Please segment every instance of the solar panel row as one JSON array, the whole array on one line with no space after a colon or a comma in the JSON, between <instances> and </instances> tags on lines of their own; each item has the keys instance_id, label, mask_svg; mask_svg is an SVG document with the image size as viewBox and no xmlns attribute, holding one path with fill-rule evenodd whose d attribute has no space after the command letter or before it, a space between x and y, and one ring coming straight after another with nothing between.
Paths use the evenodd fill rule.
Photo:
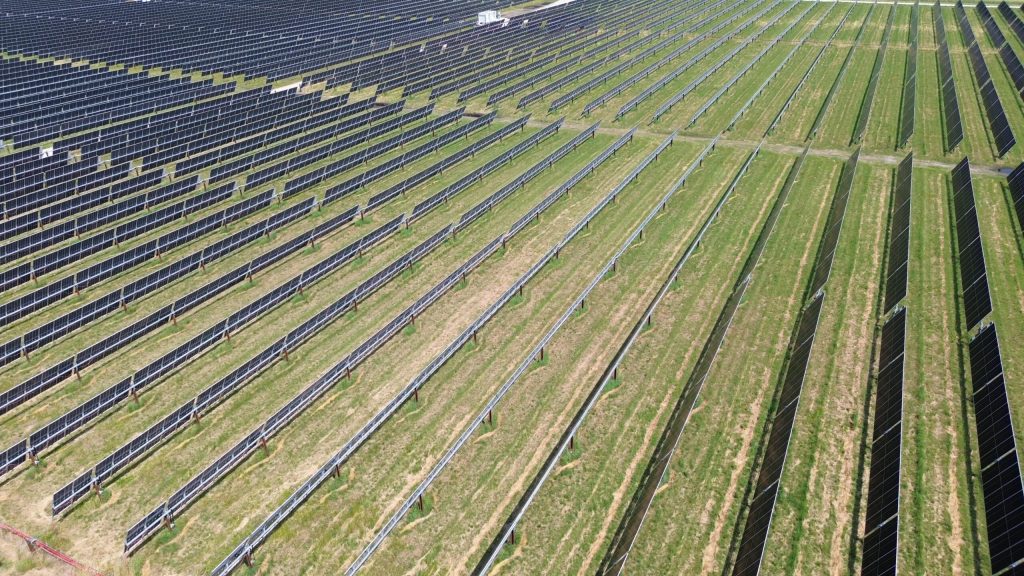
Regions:
<instances>
[{"instance_id":1,"label":"solar panel row","mask_svg":"<svg viewBox=\"0 0 1024 576\"><path fill-rule=\"evenodd\" d=\"M896 575L897 570L903 399L906 308L899 308L889 319L882 328L878 367L876 373L876 392L865 527L864 548L861 572L862 576Z\"/></svg>"},{"instance_id":2,"label":"solar panel row","mask_svg":"<svg viewBox=\"0 0 1024 576\"><path fill-rule=\"evenodd\" d=\"M968 47L968 51L974 72L979 88L991 131L997 148L997 155L1002 158L1016 143L1015 137L1006 117L1006 115L980 48L974 37L961 0L958 0L955 10L965 43Z\"/></svg>"},{"instance_id":3,"label":"solar panel row","mask_svg":"<svg viewBox=\"0 0 1024 576\"><path fill-rule=\"evenodd\" d=\"M969 345L971 375L976 426L982 475L982 488L992 574L998 574L1024 562L1024 492L1015 437L996 328L993 323L983 328Z\"/></svg>"},{"instance_id":4,"label":"solar panel row","mask_svg":"<svg viewBox=\"0 0 1024 576\"><path fill-rule=\"evenodd\" d=\"M37 304L51 297L55 298L64 297L74 292L80 275L89 275L80 282L87 285L118 274L158 255L160 251L183 245L269 205L274 193L269 191L261 195L250 198L147 243L122 253L52 285L58 287L55 292L45 292L43 298L36 300ZM0 413L4 413L33 397L74 373L75 364L72 358L37 375L25 382L0 394ZM25 338L18 338L3 346L2 363L9 363L24 354ZM120 306L120 302L108 294L92 311L96 314L106 313ZM146 286L136 283L127 286L121 294L124 300L136 297L136 292L146 290ZM68 323L47 338L51 340L72 329L74 325L73 318L65 317ZM176 266L200 265L200 257L191 261L181 261ZM168 277L180 274L175 268L171 268ZM222 246L218 243L205 250L209 251Z\"/></svg>"},{"instance_id":5,"label":"solar panel row","mask_svg":"<svg viewBox=\"0 0 1024 576\"><path fill-rule=\"evenodd\" d=\"M958 256L966 322L966 330L973 330L992 310L984 255L975 204L974 192L968 159L965 157L952 171L953 199Z\"/></svg>"},{"instance_id":6,"label":"solar panel row","mask_svg":"<svg viewBox=\"0 0 1024 576\"><path fill-rule=\"evenodd\" d=\"M940 73L939 79L944 119L945 150L949 152L958 146L963 140L963 127L955 88L949 51L945 33L941 5L937 2L933 9L935 36L938 49L937 53Z\"/></svg>"},{"instance_id":7,"label":"solar panel row","mask_svg":"<svg viewBox=\"0 0 1024 576\"><path fill-rule=\"evenodd\" d=\"M909 257L913 156L910 152L897 168L893 191L893 199L891 205L890 236L885 285L885 295L883 311L890 312L907 294L907 280Z\"/></svg>"},{"instance_id":8,"label":"solar panel row","mask_svg":"<svg viewBox=\"0 0 1024 576\"><path fill-rule=\"evenodd\" d=\"M843 224L850 195L852 191L853 181L859 161L861 150L858 148L845 165L842 172L835 197L834 197L825 232L820 244L810 291L813 294L823 288L829 277Z\"/></svg>"},{"instance_id":9,"label":"solar panel row","mask_svg":"<svg viewBox=\"0 0 1024 576\"><path fill-rule=\"evenodd\" d=\"M850 145L858 144L863 138L874 102L882 66L888 47L891 32L897 11L894 4L889 11L889 16L883 34L881 44L876 54L873 66L858 114L857 120L851 140Z\"/></svg>"},{"instance_id":10,"label":"solar panel row","mask_svg":"<svg viewBox=\"0 0 1024 576\"><path fill-rule=\"evenodd\" d=\"M915 123L916 81L918 42L919 6L915 4L912 9L911 16L910 47L907 57L901 114L901 120L898 143L900 148L906 147L914 132Z\"/></svg>"},{"instance_id":11,"label":"solar panel row","mask_svg":"<svg viewBox=\"0 0 1024 576\"><path fill-rule=\"evenodd\" d=\"M764 455L754 488L753 496L744 525L732 573L736 576L753 576L759 573L765 547L798 407L808 360L813 343L824 294L819 292L802 312L792 339L781 392L764 451Z\"/></svg>"}]
</instances>

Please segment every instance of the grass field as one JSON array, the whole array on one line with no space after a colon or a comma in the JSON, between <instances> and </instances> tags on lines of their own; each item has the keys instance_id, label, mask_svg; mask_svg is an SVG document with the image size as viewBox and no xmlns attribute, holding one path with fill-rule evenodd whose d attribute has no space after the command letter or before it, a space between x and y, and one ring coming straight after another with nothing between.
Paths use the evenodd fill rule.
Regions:
<instances>
[{"instance_id":1,"label":"grass field","mask_svg":"<svg viewBox=\"0 0 1024 576\"><path fill-rule=\"evenodd\" d=\"M279 162L298 159L365 125L319 141L303 140L319 127L301 127L244 155L287 142L295 149L225 180L239 185L232 198L1 293L3 305L214 212L370 149L464 105L466 116L183 245L0 327L0 343L14 340L270 216L375 170L493 110L495 120L246 245L0 368L0 392L6 392L229 272L483 140L529 113L526 127L427 177L401 195L229 288L0 416L0 446L10 446L319 264L361 237L471 174L478 177L452 197L60 441L0 476L0 529L17 528L103 574L155 576L208 573L341 448L464 330L581 222L673 132L676 139L513 297L390 418L377 426L340 469L256 546L248 574L342 574L468 427L474 434L362 567L365 574L469 574L510 517L518 521L491 574L594 574L605 559L652 459L666 456L668 466L623 567L629 574L731 574L764 458L796 327L846 162L857 149L860 156L808 365L760 568L761 574L854 574L862 569L885 271L895 167L907 152L914 157L908 281L897 567L904 574L992 574L968 343L951 198L953 166L969 157L992 303L985 321L998 325L1009 405L1019 447L1024 443L1024 242L1006 175L1024 159L1021 144L1000 158L956 10L942 7L964 133L963 143L947 152L933 6L919 5L915 129L908 146L897 151L913 9L908 5L750 0L716 5L667 0L608 4L608 10L586 12L591 1L537 11L542 1L511 6L513 19L503 33L473 35L471 24L388 42L387 47L283 79L256 77L238 83L235 93L291 85L314 73L398 53L413 45L456 64L470 57L496 68L484 74L404 71L407 81L430 79L416 94L346 81L324 92L324 80L303 83L301 93L407 102L401 115L433 102L430 116L398 128L376 119L372 138L248 190L245 177ZM317 400L129 556L123 553L125 531L519 219L635 126L634 137ZM50 513L54 492L502 188L528 176L526 184L269 367L57 518ZM567 427L706 221L712 221L552 472L525 510L517 507ZM650 213L662 209L483 423L474 420L516 367ZM656 451L720 316L744 279L749 281L674 450ZM973 5L965 10L1013 132L1024 139L1024 102ZM64 568L7 535L0 539L0 574L50 574ZM224 82L243 78L212 71L74 58L93 71L121 69ZM875 60L883 58L863 140L853 140ZM55 68L63 59L23 52L0 46L0 66L22 61ZM0 267L0 272L121 225L121 219ZM205 183L244 137L201 150L226 156L198 173ZM550 155L597 121L596 135L551 164ZM1006 18L990 3L995 21L1018 56L1024 48ZM0 117L0 170L17 152ZM552 102L621 66L620 70L553 111ZM525 150L517 146L562 117L561 130ZM531 76L538 80L491 106L488 97ZM754 149L758 151L727 202L717 204ZM520 97L551 87L547 94L519 110ZM658 201L686 175L686 181L663 208ZM493 85L460 103L458 95L491 81ZM455 82L459 87L431 101L431 90ZM83 210L41 227L70 226ZM0 171L0 187L27 176ZM759 253L761 228L779 216ZM559 14L579 15L565 34ZM643 95L636 108L617 118L620 107ZM46 146L82 133L69 128ZM40 231L33 228L3 242L17 242ZM585 117L584 108L618 91ZM0 191L0 208L19 193ZM656 122L659 108L685 92ZM546 27L533 36L524 18ZM686 68L655 91L660 79ZM513 150L516 158L490 169Z\"/></svg>"}]
</instances>

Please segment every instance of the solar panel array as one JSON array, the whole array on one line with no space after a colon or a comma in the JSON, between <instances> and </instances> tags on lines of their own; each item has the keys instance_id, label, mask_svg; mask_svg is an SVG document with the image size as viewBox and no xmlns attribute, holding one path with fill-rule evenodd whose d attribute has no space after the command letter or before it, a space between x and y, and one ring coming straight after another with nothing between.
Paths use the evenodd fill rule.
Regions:
<instances>
[{"instance_id":1,"label":"solar panel array","mask_svg":"<svg viewBox=\"0 0 1024 576\"><path fill-rule=\"evenodd\" d=\"M859 147L844 166L840 179L836 195L833 201L825 233L820 244L810 291L813 294L823 288L829 277L843 224L850 195L852 191L853 182L861 152Z\"/></svg>"},{"instance_id":2,"label":"solar panel array","mask_svg":"<svg viewBox=\"0 0 1024 576\"><path fill-rule=\"evenodd\" d=\"M798 326L793 335L781 393L772 423L761 466L754 489L732 573L736 576L755 575L759 573L793 429L807 365L814 340L824 293L818 292L801 314Z\"/></svg>"},{"instance_id":3,"label":"solar panel array","mask_svg":"<svg viewBox=\"0 0 1024 576\"><path fill-rule=\"evenodd\" d=\"M1014 566L1024 565L1024 489L996 329L994 323L982 326L969 345L970 366L976 429L982 477L982 487L992 573L998 574ZM953 202L962 291L966 319L965 332L971 332L992 311L982 242L975 205L975 199L969 163L966 157L953 171Z\"/></svg>"},{"instance_id":4,"label":"solar panel array","mask_svg":"<svg viewBox=\"0 0 1024 576\"><path fill-rule=\"evenodd\" d=\"M1024 92L1024 67L1016 53L1006 40L1001 30L983 1L979 1L976 7L977 12L992 43L996 47L1014 85L1019 95ZM1021 24L1014 14L1008 21L1012 26L1014 22Z\"/></svg>"},{"instance_id":5,"label":"solar panel array","mask_svg":"<svg viewBox=\"0 0 1024 576\"><path fill-rule=\"evenodd\" d=\"M735 21L763 2L755 2L748 10L737 12L725 19L717 22L714 27L701 33L666 55L620 82L584 107L584 114L586 115L650 76L656 71L672 62L700 42L723 30ZM585 85L556 100L551 106L561 105L580 95L585 91L616 76L636 64L645 57L647 52L652 52L662 47L666 47L692 34L702 27L720 17L721 13L710 12L723 2L713 2L700 13L712 13L698 22L629 61L609 70ZM681 74L681 69L687 69L704 57L696 56L689 59L679 68L668 74L674 78ZM743 25L724 35L725 37L716 41L717 46L736 35L742 28L754 21L749 18ZM654 90L648 88L643 92L649 96ZM620 109L617 118L622 117L624 109ZM660 80L657 84L663 85Z\"/></svg>"},{"instance_id":6,"label":"solar panel array","mask_svg":"<svg viewBox=\"0 0 1024 576\"><path fill-rule=\"evenodd\" d=\"M1008 184L1012 203L1020 225L1022 230L1024 230L1024 162L1016 167L1008 176Z\"/></svg>"},{"instance_id":7,"label":"solar panel array","mask_svg":"<svg viewBox=\"0 0 1024 576\"><path fill-rule=\"evenodd\" d=\"M965 43L968 47L968 51L981 96L999 157L1005 155L1016 143L1015 137L1007 119L1002 105L981 50L974 36L961 0L958 1L954 9L957 17Z\"/></svg>"},{"instance_id":8,"label":"solar panel array","mask_svg":"<svg viewBox=\"0 0 1024 576\"><path fill-rule=\"evenodd\" d=\"M128 327L91 346L73 358L73 367L70 373L65 372L62 379L78 373L104 357L124 347L159 327L175 321L180 316L283 259L352 220L359 210L355 207L285 244L250 261L195 290ZM10 455L16 454L37 457L40 452L77 430L130 396L134 396L155 383L158 378L180 368L219 341L224 334L225 327L218 324L219 330L213 329L189 341L88 400L30 435L26 443L21 441L6 452ZM223 244L225 248L260 238L310 213L316 202L311 199L276 214L232 236ZM6 473L18 465L18 458L0 456L0 474ZM79 310L69 314L68 324L79 318L87 318ZM115 291L115 303L121 294Z\"/></svg>"},{"instance_id":9,"label":"solar panel array","mask_svg":"<svg viewBox=\"0 0 1024 576\"><path fill-rule=\"evenodd\" d=\"M24 382L0 393L0 414L6 413L78 372L110 352L137 338L149 329L148 323L143 321L94 346L47 369ZM227 222L236 220L269 205L273 197L273 191L243 201L226 210L200 220L161 238L172 237L177 241L183 242L222 227ZM87 321L92 318L71 316L67 325L59 323L44 326L4 345L2 358L8 363L25 354L28 349L43 346L76 328L76 320ZM130 263L134 260L148 260L154 256L158 247L162 245L159 238L113 258L114 265ZM121 307L126 297L124 291L112 293L93 310L93 314L101 314ZM219 242L203 250L215 254L217 250L224 251L225 245ZM172 268L171 275L184 273L178 269ZM134 285L130 285L124 289L132 292ZM145 257L138 257L140 251Z\"/></svg>"},{"instance_id":10,"label":"solar panel array","mask_svg":"<svg viewBox=\"0 0 1024 576\"><path fill-rule=\"evenodd\" d=\"M132 73L124 70L114 72L69 64L57 64L0 58L0 77L4 77L4 90L0 97L0 107L5 111L0 126L0 140L22 147L41 143L73 133L144 114L155 109L178 106L233 91L234 83L215 84L209 79L197 82L189 77L172 79L167 75L151 75L147 72ZM0 42L7 50L10 37L0 33ZM9 19L0 16L0 31Z\"/></svg>"},{"instance_id":11,"label":"solar panel array","mask_svg":"<svg viewBox=\"0 0 1024 576\"><path fill-rule=\"evenodd\" d=\"M779 398L770 420L771 425L756 481L752 486L751 498L732 572L736 576L755 575L759 573L770 528L799 404L805 375L825 294L823 288L828 279L846 211L860 154L859 148L850 158L844 167L830 211L829 218L819 244L814 273L810 280L807 293L812 295L811 300L801 312L796 329L792 334Z\"/></svg>"},{"instance_id":12,"label":"solar panel array","mask_svg":"<svg viewBox=\"0 0 1024 576\"><path fill-rule=\"evenodd\" d=\"M888 320L882 329L877 371L873 428L861 575L866 576L895 575L897 571L898 548L903 404L904 358L906 339L906 308L899 308Z\"/></svg>"},{"instance_id":13,"label":"solar panel array","mask_svg":"<svg viewBox=\"0 0 1024 576\"><path fill-rule=\"evenodd\" d=\"M912 8L910 30L910 48L908 52L905 73L905 85L904 83L899 138L899 148L906 147L914 132L915 122L916 82L918 41L919 15L919 7L916 3Z\"/></svg>"},{"instance_id":14,"label":"solar panel array","mask_svg":"<svg viewBox=\"0 0 1024 576\"><path fill-rule=\"evenodd\" d=\"M854 6L852 4L844 14L830 36L821 46L814 59L792 91L786 101L780 108L772 122L766 130L764 135L771 135L779 124L785 114L796 100L796 96L807 83L827 50L844 27L849 17L853 11Z\"/></svg>"},{"instance_id":15,"label":"solar panel array","mask_svg":"<svg viewBox=\"0 0 1024 576\"><path fill-rule=\"evenodd\" d=\"M186 12L173 2L139 2L96 4L67 7L55 13L5 15L0 21L0 46L5 52L146 66L170 70L217 72L278 80L335 64L386 52L394 47L457 31L471 31L474 27L463 19L483 9L503 7L510 2L453 1L427 11L419 2L375 3L371 8L360 2L295 4L282 11L278 5L239 0L226 4L193 1ZM373 17L388 14L387 18Z\"/></svg>"},{"instance_id":16,"label":"solar panel array","mask_svg":"<svg viewBox=\"0 0 1024 576\"><path fill-rule=\"evenodd\" d=\"M674 140L674 134L668 138L589 212L554 246L538 261L518 279L439 355L397 395L356 433L353 438L271 514L213 570L213 574L227 574L252 555L253 551L297 508L365 443L374 432L382 425L464 345L549 262L573 239L636 178L641 170L652 162ZM527 221L551 205L615 151L632 139L635 129L620 138L601 154L531 209ZM473 258L479 262L495 252L525 227L518 223L493 240ZM656 216L664 200L639 229ZM452 275L457 280L462 275Z\"/></svg>"},{"instance_id":17,"label":"solar panel array","mask_svg":"<svg viewBox=\"0 0 1024 576\"><path fill-rule=\"evenodd\" d=\"M948 45L944 27L941 5L938 1L932 11L934 18L934 24L939 73L939 79L944 119L945 151L950 151L957 147L962 141L964 136L961 116L956 91Z\"/></svg>"},{"instance_id":18,"label":"solar panel array","mask_svg":"<svg viewBox=\"0 0 1024 576\"><path fill-rule=\"evenodd\" d=\"M716 72L725 66L744 48L748 46L769 27L794 8L796 4L790 4L770 21L761 26L754 34L748 37L735 48L714 64L705 70L696 78L658 107L650 122L655 122L668 112ZM780 0L776 1L764 8L753 16L748 22L756 20L780 4ZM710 49L696 57L696 62L711 54ZM737 28L733 31L737 33L749 24L745 22L742 26ZM750 9L761 3L757 2Z\"/></svg>"},{"instance_id":19,"label":"solar panel array","mask_svg":"<svg viewBox=\"0 0 1024 576\"><path fill-rule=\"evenodd\" d=\"M688 126L692 126L702 116L741 79L774 47L794 28L798 25L814 6L810 5L773 38L764 44L763 48L734 75L719 88L693 115L689 121ZM761 89L755 91L752 96L756 97L760 92L775 76L778 72L792 57L795 53L797 48L803 44L806 39L823 19L824 15L816 21L814 26L810 28L776 67L765 79ZM759 32L749 38L744 42L752 42L760 35L767 31L767 26ZM773 26L788 10L781 13L768 24ZM836 6L832 4L826 12L830 12ZM745 110L741 109L740 114Z\"/></svg>"},{"instance_id":20,"label":"solar panel array","mask_svg":"<svg viewBox=\"0 0 1024 576\"><path fill-rule=\"evenodd\" d=\"M952 173L954 212L961 282L963 289L963 299L967 331L975 328L992 310L986 267L975 203L974 191L970 171L969 160L965 157L954 169Z\"/></svg>"},{"instance_id":21,"label":"solar panel array","mask_svg":"<svg viewBox=\"0 0 1024 576\"><path fill-rule=\"evenodd\" d=\"M912 153L907 155L897 168L893 194L890 225L890 236L885 285L885 296L883 308L885 312L891 311L907 295L907 279L909 258L913 157Z\"/></svg>"},{"instance_id":22,"label":"solar panel array","mask_svg":"<svg viewBox=\"0 0 1024 576\"><path fill-rule=\"evenodd\" d=\"M889 16L883 34L881 44L877 51L870 77L861 104L853 134L851 138L850 145L858 144L863 138L874 102L882 66L887 50L893 24L898 7L894 4L889 9Z\"/></svg>"},{"instance_id":23,"label":"solar panel array","mask_svg":"<svg viewBox=\"0 0 1024 576\"><path fill-rule=\"evenodd\" d=\"M993 323L983 328L971 342L969 348L975 422L981 467L981 479L992 574L1010 574L1024 564L1024 493L1019 458L996 328Z\"/></svg>"},{"instance_id":24,"label":"solar panel array","mask_svg":"<svg viewBox=\"0 0 1024 576\"><path fill-rule=\"evenodd\" d=\"M445 238L479 218L485 212L473 209L462 216L457 225L448 227L351 291L325 310L308 320L265 350L114 453L83 476L92 474L95 480L90 486L103 483L132 462L169 437L191 420L208 410L298 346L371 295L414 262L425 256ZM228 334L253 320L356 257L365 250L399 228L407 219L402 215L287 282L166 356L180 364L184 357L193 357ZM53 514L61 513L89 492L74 488L80 477L54 494ZM550 156L561 158L596 130L596 126L578 136ZM519 187L541 171L535 167L516 180ZM504 194L494 202L507 198L514 189L503 190ZM542 169L550 166L553 160L542 161ZM303 409L309 403L302 402ZM557 128L559 121L551 126Z\"/></svg>"},{"instance_id":25,"label":"solar panel array","mask_svg":"<svg viewBox=\"0 0 1024 576\"><path fill-rule=\"evenodd\" d=\"M694 25L674 34L613 67L553 100L549 107L549 112L554 112L594 89L605 84L609 80L628 70L659 51L670 46L687 34L691 33L712 19L712 16L707 16ZM569 79L589 74L604 65L615 61L635 48L643 46L659 38L652 35L640 39L626 47L580 70L574 75L525 96L520 100L519 107L523 106L572 83ZM677 49L635 74L612 90L621 92L620 86L626 83L635 84L638 78L643 77L680 55L685 50ZM724 2L720 0L715 2L700 2L693 4L701 10L675 23L672 27L679 27L710 11ZM587 107L591 110L600 105L593 102ZM603 96L598 98L602 103L608 99Z\"/></svg>"},{"instance_id":26,"label":"solar panel array","mask_svg":"<svg viewBox=\"0 0 1024 576\"><path fill-rule=\"evenodd\" d=\"M813 123L804 140L808 142L815 138L831 106L832 101L837 93L842 82L849 68L849 64L853 57L856 51L851 49L846 51L846 55L840 67L840 71L833 81L831 86L822 104L819 108ZM853 43L853 47L859 46L867 26L860 26ZM863 22L869 22L876 8L880 4L872 2L869 6Z\"/></svg>"}]
</instances>

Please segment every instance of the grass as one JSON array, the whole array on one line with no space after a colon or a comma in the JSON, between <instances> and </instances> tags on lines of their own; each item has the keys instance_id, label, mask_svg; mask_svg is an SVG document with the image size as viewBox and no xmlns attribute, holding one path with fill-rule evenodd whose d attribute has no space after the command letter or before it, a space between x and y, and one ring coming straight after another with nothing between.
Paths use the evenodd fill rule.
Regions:
<instances>
[{"instance_id":1,"label":"grass","mask_svg":"<svg viewBox=\"0 0 1024 576\"><path fill-rule=\"evenodd\" d=\"M808 158L778 222L779 230L790 230L788 234L773 234L768 240L761 264L757 268L745 303L740 307L701 394L701 409L692 414L669 469L669 477L649 514L635 546L628 569L646 573L667 572L720 571L724 562L755 446L755 430L759 429L783 360L785 348L816 244L839 172L838 161ZM701 510L699 522L678 522L685 510ZM767 336L752 341L731 336L737 334L761 334ZM663 499L679 503L669 508L657 504ZM660 552L669 549L677 550L671 555Z\"/></svg>"},{"instance_id":2,"label":"grass","mask_svg":"<svg viewBox=\"0 0 1024 576\"><path fill-rule=\"evenodd\" d=\"M579 541L605 545L609 534L600 532L605 517L617 522L627 499L652 448L666 416L700 350L703 336L710 330L716 315L706 313L723 305L731 284L756 236L757 226L731 226L737 222L757 222L765 217L778 187L756 185L758 175L768 174L791 161L784 157L767 157L755 163L750 180L744 181L720 217L721 225L713 227L705 241L708 247L683 268L680 278L685 291L671 292L658 311L657 329L637 342L620 367L621 377L607 384L604 392L621 387L623 392L601 398L579 432L587 445L577 466L549 480L520 525L531 534L532 546L515 561L515 571L526 573L569 573L593 571L599 556L587 564L587 549L574 546ZM562 508L567 500L576 503L576 514L565 515Z\"/></svg>"},{"instance_id":3,"label":"grass","mask_svg":"<svg viewBox=\"0 0 1024 576\"><path fill-rule=\"evenodd\" d=\"M520 93L499 104L503 120L531 111L535 125L565 114L568 125L556 136L358 259L216 347L138 401L127 403L2 485L21 500L0 498L0 514L105 571L138 572L176 566L210 567L327 457L519 274L669 131L682 129L676 145L525 288L425 386L423 402L410 401L344 466L343 476L312 496L258 552L257 572L298 566L310 573L333 571L349 562L540 337L548 321L560 314L708 138L715 135L829 6L817 6L690 129L689 117L805 8L799 5L652 126L645 124L659 105L707 70L783 8L773 10L615 123L617 108L719 38L705 39L582 120L583 105L734 13L729 10L551 115L549 98L514 112ZM593 572L634 488L652 447L780 184L855 39L863 32L800 177L731 328L630 560L629 571L648 573L720 572L728 562L746 485L801 290L848 142L890 8L836 4L689 183L557 336L494 413L502 426L485 423L427 494L423 512L415 507L366 569L370 573L467 571L477 559L653 291L727 179L791 93L847 10L851 14L699 249L580 431L581 444L568 453L520 524L527 539L503 549L500 559L515 573ZM1020 146L999 161L952 10L944 9L966 138L958 152L944 154L931 7L922 7L914 154L924 168L916 169L908 325L900 568L905 573L975 572L987 563L983 529L972 511L980 506L970 406L958 384L962 367L946 196L948 166L966 154L981 171L975 181L994 304L1015 418L1024 412L1020 374L1024 373L1021 234L1006 201L1005 181L991 176L990 166L1011 166L1024 158ZM857 560L863 509L855 504L856 450L861 432L878 269L871 257L882 225L899 117L910 9L898 7L865 140L865 159L837 257L765 562L765 572L787 573L844 571ZM55 488L231 370L572 137L580 125L599 120L607 130L493 212L278 364L61 521L52 525L42 508ZM639 138L425 313L358 369L189 509L172 530L163 531L130 562L120 560L124 530L451 269L585 163L624 129L640 123ZM127 375L521 141L519 133L421 185L389 206L272 267L112 357L23 410L0 418L0 441L10 443ZM190 276L1 371L2 390L99 340L466 145L462 140ZM7 341L267 215L269 210L0 330ZM1011 124L1024 135L1024 107L972 9L968 10ZM35 557L16 556L0 563L0 571L46 570ZM635 50L564 90L572 88L636 54ZM357 172L353 171L314 188L315 195ZM997 14L1007 38L1019 52L1023 47ZM485 93L468 102L471 109L484 111ZM394 151L358 171L382 164L403 151ZM453 108L455 94L437 104ZM89 536L61 541L63 533Z\"/></svg>"}]
</instances>

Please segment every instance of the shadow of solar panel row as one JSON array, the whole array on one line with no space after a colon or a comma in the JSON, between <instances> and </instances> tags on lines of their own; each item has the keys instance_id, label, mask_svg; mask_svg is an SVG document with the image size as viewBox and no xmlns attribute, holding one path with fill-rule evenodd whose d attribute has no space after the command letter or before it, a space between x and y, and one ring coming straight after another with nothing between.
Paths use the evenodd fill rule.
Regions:
<instances>
[{"instance_id":1,"label":"shadow of solar panel row","mask_svg":"<svg viewBox=\"0 0 1024 576\"><path fill-rule=\"evenodd\" d=\"M1024 492L1010 407L1008 399L996 328L994 324L989 324L980 331L969 346L976 428L982 472L982 485L992 573L996 574L1024 561Z\"/></svg>"},{"instance_id":2,"label":"shadow of solar panel row","mask_svg":"<svg viewBox=\"0 0 1024 576\"><path fill-rule=\"evenodd\" d=\"M1008 179L1008 184L1012 203L1020 225L1024 230L1024 163L1022 163L1009 174Z\"/></svg>"},{"instance_id":3,"label":"shadow of solar panel row","mask_svg":"<svg viewBox=\"0 0 1024 576\"><path fill-rule=\"evenodd\" d=\"M371 145L363 150L286 182L284 193L286 198L326 181L354 167L380 157L422 137L434 134L436 130L457 122L462 116L465 109L463 107L407 130L387 140ZM370 170L374 179L381 177L400 167L400 156ZM432 150L431 144L427 143L421 149Z\"/></svg>"},{"instance_id":4,"label":"shadow of solar panel row","mask_svg":"<svg viewBox=\"0 0 1024 576\"><path fill-rule=\"evenodd\" d=\"M956 219L957 247L963 292L966 321L966 330L972 330L991 310L991 304L983 249L975 206L974 190L971 178L969 160L965 157L952 171L954 215Z\"/></svg>"},{"instance_id":5,"label":"shadow of solar panel row","mask_svg":"<svg viewBox=\"0 0 1024 576\"><path fill-rule=\"evenodd\" d=\"M257 187L288 175L292 172L315 164L337 154L345 152L370 140L425 118L432 113L434 105L431 103L416 110L367 128L339 139L332 139L329 143L285 160L266 168L247 173L245 188ZM349 155L345 160L331 164L336 167L345 166L350 167L362 161L365 150ZM327 172L327 167L317 169L321 175ZM338 173L348 168L331 168ZM422 131L422 127L413 129Z\"/></svg>"},{"instance_id":6,"label":"shadow of solar panel row","mask_svg":"<svg viewBox=\"0 0 1024 576\"><path fill-rule=\"evenodd\" d=\"M808 360L815 335L824 295L820 291L803 311L796 331L793 337L779 401L771 426L748 515L745 520L741 539L732 572L734 576L755 575L759 573L764 551L795 420Z\"/></svg>"},{"instance_id":7,"label":"shadow of solar panel row","mask_svg":"<svg viewBox=\"0 0 1024 576\"><path fill-rule=\"evenodd\" d=\"M257 314L265 312L268 308L251 305L188 341L30 435L28 439L15 445L7 453L17 453L23 443L28 447L23 452L36 458L42 451L71 434L130 396L136 394L157 383L158 379L179 369L202 354L228 334L254 319L243 313ZM132 341L160 326L176 320L179 316L274 264L294 254L353 220L359 211L357 206L206 284L127 329L90 347L75 357L75 373L130 342L121 335L134 329ZM315 200L311 198L260 223L249 232L250 236L260 237L307 215L315 207ZM321 263L323 273L348 261L370 242L374 243L384 238L380 233L370 232L345 251ZM0 469L3 474L19 464L13 457L7 457L8 466Z\"/></svg>"},{"instance_id":8,"label":"shadow of solar panel row","mask_svg":"<svg viewBox=\"0 0 1024 576\"><path fill-rule=\"evenodd\" d=\"M307 7L303 10L277 10L235 1L231 4L191 3L189 11L181 11L174 3L120 3L63 10L52 15L8 16L0 19L0 36L4 51L58 57L68 57L186 71L224 72L230 75L265 76L274 81L349 60L387 51L392 47L472 27L465 19L475 14L483 2L449 2L433 11L428 18L408 18L410 13L421 13L424 6L411 3L376 3L371 7L361 4ZM391 10L405 18L380 18ZM486 8L495 8L495 2L487 2Z\"/></svg>"},{"instance_id":9,"label":"shadow of solar panel row","mask_svg":"<svg viewBox=\"0 0 1024 576\"><path fill-rule=\"evenodd\" d=\"M906 309L900 309L883 325L878 367L865 526L864 548L861 572L862 576L893 575L897 573L898 531L900 488L905 335Z\"/></svg>"},{"instance_id":10,"label":"shadow of solar panel row","mask_svg":"<svg viewBox=\"0 0 1024 576\"><path fill-rule=\"evenodd\" d=\"M901 114L901 122L899 136L899 148L906 147L914 132L915 125L916 83L918 45L918 27L919 23L918 6L916 5L912 8L910 48L907 57Z\"/></svg>"},{"instance_id":11,"label":"shadow of solar panel row","mask_svg":"<svg viewBox=\"0 0 1024 576\"><path fill-rule=\"evenodd\" d=\"M650 122L656 121L680 102L690 93L702 84L708 78L723 67L745 47L753 40L749 37L725 56L703 72L697 78L671 97L657 109ZM736 28L727 36L730 39L744 30L754 22L779 5L780 0L775 0L770 4L762 9ZM780 17L794 8L795 4L789 4L784 11L771 20L771 23L777 22ZM746 7L744 14L749 12L764 2L760 1ZM699 60L711 54L709 49L698 55ZM769 25L765 24L754 35L761 35ZM721 41L717 45L722 45Z\"/></svg>"},{"instance_id":12,"label":"shadow of solar panel row","mask_svg":"<svg viewBox=\"0 0 1024 576\"><path fill-rule=\"evenodd\" d=\"M189 76L172 80L165 76L153 77L143 72L131 75L133 84L121 87L100 82L98 89L77 96L83 99L76 101L68 97L37 104L27 104L6 114L0 128L0 139L12 141L17 147L28 146L80 131L145 114L157 109L176 106L234 91L234 83L214 84L210 79L194 82ZM0 74L18 75L18 71L10 70L10 59L0 60ZM31 66L46 67L50 65L32 62ZM115 73L96 71L97 74L128 74L123 72ZM0 17L0 30L5 20Z\"/></svg>"},{"instance_id":13,"label":"shadow of solar panel row","mask_svg":"<svg viewBox=\"0 0 1024 576\"><path fill-rule=\"evenodd\" d=\"M896 172L891 210L890 236L885 285L885 298L883 310L889 312L907 295L907 274L909 258L909 248L911 216L911 203L913 164L913 154L909 153L900 163Z\"/></svg>"},{"instance_id":14,"label":"shadow of solar panel row","mask_svg":"<svg viewBox=\"0 0 1024 576\"><path fill-rule=\"evenodd\" d=\"M38 374L21 384L0 393L0 414L4 414L76 372L76 362L72 358ZM202 219L186 227L165 236L181 243L187 242L268 205L273 196L271 192L246 200L235 205L230 213L226 210ZM38 334L29 333L36 341L26 342L27 335L17 339L18 349L12 353L11 348L14 341L5 345L3 363L10 363L20 355L27 355L26 346L30 344L38 348L75 329L75 316L65 316L45 334L43 329L38 329ZM139 260L147 259L157 252L158 239L112 259L115 266L126 266L126 262L133 265ZM122 305L111 294L97 303L96 314L108 313ZM104 273L114 274L105 269Z\"/></svg>"}]
</instances>

